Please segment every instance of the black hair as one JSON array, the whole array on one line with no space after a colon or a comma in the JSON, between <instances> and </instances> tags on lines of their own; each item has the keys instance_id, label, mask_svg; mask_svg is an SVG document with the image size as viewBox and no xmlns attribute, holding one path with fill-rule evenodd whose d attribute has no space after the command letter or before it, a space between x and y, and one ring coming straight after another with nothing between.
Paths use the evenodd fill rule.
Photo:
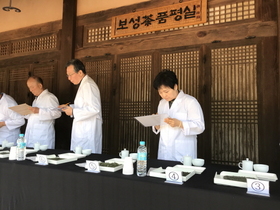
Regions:
<instances>
[{"instance_id":1,"label":"black hair","mask_svg":"<svg viewBox=\"0 0 280 210\"><path fill-rule=\"evenodd\" d=\"M32 75L34 76L30 76L28 79L28 81L31 77L33 79L40 84L42 84L43 87L43 79L40 77L36 76Z\"/></svg>"},{"instance_id":2,"label":"black hair","mask_svg":"<svg viewBox=\"0 0 280 210\"><path fill-rule=\"evenodd\" d=\"M172 71L168 69L165 69L158 73L158 74L155 78L153 82L153 87L157 90L163 85L167 87L174 89L175 84L176 85L178 85L178 80L175 73Z\"/></svg>"},{"instance_id":3,"label":"black hair","mask_svg":"<svg viewBox=\"0 0 280 210\"><path fill-rule=\"evenodd\" d=\"M74 71L77 73L78 73L80 69L85 75L86 73L86 72L84 64L78 59L73 59L69 61L68 61L66 65L66 68L71 65L75 66L74 67Z\"/></svg>"}]
</instances>

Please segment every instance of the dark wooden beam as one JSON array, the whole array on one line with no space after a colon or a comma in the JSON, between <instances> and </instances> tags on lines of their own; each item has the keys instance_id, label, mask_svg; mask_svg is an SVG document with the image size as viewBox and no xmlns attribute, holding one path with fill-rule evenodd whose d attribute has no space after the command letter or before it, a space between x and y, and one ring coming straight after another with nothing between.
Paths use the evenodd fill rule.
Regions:
<instances>
[{"instance_id":1,"label":"dark wooden beam","mask_svg":"<svg viewBox=\"0 0 280 210\"><path fill-rule=\"evenodd\" d=\"M70 59L74 58L75 50L75 36L76 24L77 4L77 0L63 0L63 6L62 27L60 39L61 46L60 53L61 51L57 74L58 88L57 92L60 103L65 103L69 102L73 103L74 97L75 95L73 90L73 86L68 80L66 76L65 65ZM71 133L72 119L67 116L64 113L61 118L56 121L56 148L60 149L69 149L70 145Z\"/></svg>"}]
</instances>

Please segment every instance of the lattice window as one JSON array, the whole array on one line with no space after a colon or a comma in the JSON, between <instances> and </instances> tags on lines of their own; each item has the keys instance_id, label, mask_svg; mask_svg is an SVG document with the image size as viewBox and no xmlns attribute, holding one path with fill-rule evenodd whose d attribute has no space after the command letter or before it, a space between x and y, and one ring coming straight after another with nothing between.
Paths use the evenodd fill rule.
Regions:
<instances>
[{"instance_id":1,"label":"lattice window","mask_svg":"<svg viewBox=\"0 0 280 210\"><path fill-rule=\"evenodd\" d=\"M57 36L55 35L51 35L49 36L45 36L40 38L26 39L28 40L13 41L11 44L11 54L15 54L22 53L38 51L57 48L56 47L57 45Z\"/></svg>"},{"instance_id":2,"label":"lattice window","mask_svg":"<svg viewBox=\"0 0 280 210\"><path fill-rule=\"evenodd\" d=\"M26 82L28 78L29 68L27 67L18 67L20 68L15 68L10 70L9 73L9 79L10 77L9 84L9 95L13 96L13 97L19 104L22 103L28 103L29 99L27 94L29 91L27 87Z\"/></svg>"},{"instance_id":3,"label":"lattice window","mask_svg":"<svg viewBox=\"0 0 280 210\"><path fill-rule=\"evenodd\" d=\"M234 3L220 6L211 8L208 9L208 19L206 23L176 28L161 30L161 32L171 31L180 29L196 27L209 25L225 23L243 20L248 19L255 18L255 0L248 1L238 2ZM114 38L111 38L111 26L107 26L99 28L91 28L86 30L88 35L87 39L87 43L91 43L104 41L123 38L134 36L146 35L156 33L154 32L150 32L132 35Z\"/></svg>"},{"instance_id":4,"label":"lattice window","mask_svg":"<svg viewBox=\"0 0 280 210\"><path fill-rule=\"evenodd\" d=\"M258 115L256 71L257 59L257 49L256 45L251 45L249 46L242 46L229 48L215 49L212 50L212 70L211 74L212 78L211 99L211 121L212 159L213 163L234 164L247 157L258 163Z\"/></svg>"},{"instance_id":5,"label":"lattice window","mask_svg":"<svg viewBox=\"0 0 280 210\"><path fill-rule=\"evenodd\" d=\"M111 35L110 37L111 31L111 27L107 26L108 27L103 27L99 28L91 29L88 30L88 43L104 41L109 40L111 40Z\"/></svg>"},{"instance_id":6,"label":"lattice window","mask_svg":"<svg viewBox=\"0 0 280 210\"><path fill-rule=\"evenodd\" d=\"M50 79L54 78L54 74L55 66L42 66L34 68L34 75L40 76L42 78L46 79Z\"/></svg>"},{"instance_id":7,"label":"lattice window","mask_svg":"<svg viewBox=\"0 0 280 210\"><path fill-rule=\"evenodd\" d=\"M109 150L109 144L111 137L109 136L111 132L111 130L109 130L109 126L111 122L110 119L110 110L112 101L111 101L112 79L112 60L98 60L96 61L91 61L85 62L85 67L88 75L93 78L94 82L95 81L99 88L101 97L102 113L103 123L102 127L103 131L102 142L102 152L106 154L108 154Z\"/></svg>"},{"instance_id":8,"label":"lattice window","mask_svg":"<svg viewBox=\"0 0 280 210\"><path fill-rule=\"evenodd\" d=\"M198 97L199 75L199 51L190 51L186 52L182 52L166 54L162 55L162 69L168 69L174 71L178 77L179 89L181 89L186 93L191 95L195 97Z\"/></svg>"},{"instance_id":9,"label":"lattice window","mask_svg":"<svg viewBox=\"0 0 280 210\"><path fill-rule=\"evenodd\" d=\"M126 148L130 149L130 151L136 151L139 144L139 141L144 140L149 146L150 138L150 128L145 128L138 122L133 118L136 116L141 116L151 114L151 79L152 57L151 55L142 55L144 56L139 56L121 59L120 70L120 98L119 131L119 150Z\"/></svg>"},{"instance_id":10,"label":"lattice window","mask_svg":"<svg viewBox=\"0 0 280 210\"><path fill-rule=\"evenodd\" d=\"M4 44L0 44L0 56L10 55L9 54L9 43L2 43Z\"/></svg>"}]
</instances>

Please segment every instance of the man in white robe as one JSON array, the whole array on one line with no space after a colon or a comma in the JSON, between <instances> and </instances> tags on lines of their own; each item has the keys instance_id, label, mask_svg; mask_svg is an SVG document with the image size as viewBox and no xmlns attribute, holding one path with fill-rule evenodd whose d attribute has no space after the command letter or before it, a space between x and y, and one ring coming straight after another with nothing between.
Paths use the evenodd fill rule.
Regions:
<instances>
[{"instance_id":1,"label":"man in white robe","mask_svg":"<svg viewBox=\"0 0 280 210\"><path fill-rule=\"evenodd\" d=\"M59 104L57 97L53 94L43 87L43 82L41 78L36 76L31 76L27 81L27 85L29 89L33 94L35 98L30 109L34 113L24 117L29 120L28 121L25 133L25 137L27 142L27 147L34 147L34 144L38 142L41 145L48 145L48 149L55 149L55 130L54 128L55 120L61 116L61 112L57 108Z\"/></svg>"},{"instance_id":2,"label":"man in white robe","mask_svg":"<svg viewBox=\"0 0 280 210\"><path fill-rule=\"evenodd\" d=\"M1 145L3 140L7 140L8 142L12 142L15 144L20 132L20 127L25 124L25 122L24 117L8 108L11 107L18 105L14 99L10 96L4 93L0 93L0 143Z\"/></svg>"},{"instance_id":3,"label":"man in white robe","mask_svg":"<svg viewBox=\"0 0 280 210\"><path fill-rule=\"evenodd\" d=\"M86 73L85 66L81 61L77 59L73 59L68 62L66 66L66 72L68 79L75 85L79 85L79 87L75 98L74 103L69 106L63 105L58 106L68 115L74 118L73 122L71 140L71 145L70 149L73 150L78 146L82 147L84 149L91 149L93 154L94 153L102 154L102 122L101 103L100 92L98 87L96 83Z\"/></svg>"}]
</instances>

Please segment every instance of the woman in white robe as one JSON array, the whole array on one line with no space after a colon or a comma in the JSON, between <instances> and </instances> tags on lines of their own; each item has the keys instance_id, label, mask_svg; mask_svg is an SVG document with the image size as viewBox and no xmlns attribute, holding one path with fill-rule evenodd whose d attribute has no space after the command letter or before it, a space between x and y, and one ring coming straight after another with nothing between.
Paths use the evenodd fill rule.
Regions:
<instances>
[{"instance_id":1,"label":"woman in white robe","mask_svg":"<svg viewBox=\"0 0 280 210\"><path fill-rule=\"evenodd\" d=\"M157 90L162 98L158 106L158 114L166 114L169 116L164 120L166 124L162 125L154 126L153 130L157 135L160 131L160 136L158 154L158 159L167 160L181 161L184 156L188 155L193 158L197 158L197 135L202 133L205 130L203 113L200 105L195 98L178 90L178 80L174 72L168 70L164 70L158 74L154 81L153 87Z\"/></svg>"}]
</instances>

